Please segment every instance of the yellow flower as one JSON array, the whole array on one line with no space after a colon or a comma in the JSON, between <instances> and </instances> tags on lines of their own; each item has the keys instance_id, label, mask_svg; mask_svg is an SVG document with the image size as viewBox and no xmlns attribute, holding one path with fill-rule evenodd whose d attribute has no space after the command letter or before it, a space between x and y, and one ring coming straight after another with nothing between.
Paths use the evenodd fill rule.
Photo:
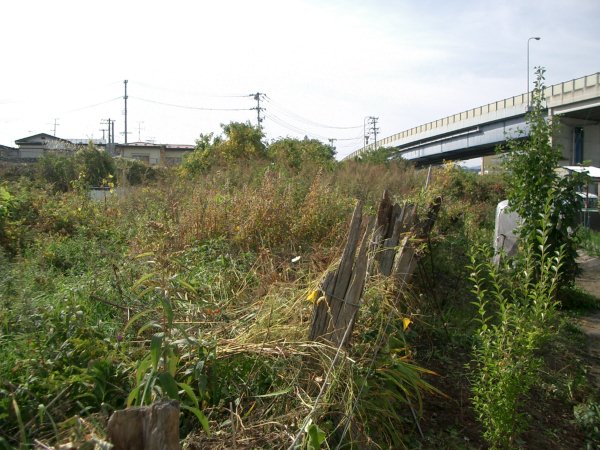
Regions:
<instances>
[{"instance_id":1,"label":"yellow flower","mask_svg":"<svg viewBox=\"0 0 600 450\"><path fill-rule=\"evenodd\" d=\"M402 319L403 327L403 331L406 331L410 324L413 323L411 319L407 317L406 317Z\"/></svg>"},{"instance_id":2,"label":"yellow flower","mask_svg":"<svg viewBox=\"0 0 600 450\"><path fill-rule=\"evenodd\" d=\"M317 291L319 290L314 290L308 295L307 300L312 303L313 303L317 300L319 292Z\"/></svg>"}]
</instances>

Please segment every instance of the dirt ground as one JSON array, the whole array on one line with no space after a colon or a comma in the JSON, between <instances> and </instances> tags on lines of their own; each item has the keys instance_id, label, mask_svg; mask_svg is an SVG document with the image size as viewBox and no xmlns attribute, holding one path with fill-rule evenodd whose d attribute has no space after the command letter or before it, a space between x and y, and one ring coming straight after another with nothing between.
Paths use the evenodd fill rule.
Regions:
<instances>
[{"instance_id":1,"label":"dirt ground","mask_svg":"<svg viewBox=\"0 0 600 450\"><path fill-rule=\"evenodd\" d=\"M600 311L586 316L583 316L578 319L578 324L582 330L588 337L588 348L590 356L589 370L595 381L596 386L600 389ZM579 287L597 298L600 298L600 259L586 255L582 255L577 259L582 272L576 282Z\"/></svg>"}]
</instances>

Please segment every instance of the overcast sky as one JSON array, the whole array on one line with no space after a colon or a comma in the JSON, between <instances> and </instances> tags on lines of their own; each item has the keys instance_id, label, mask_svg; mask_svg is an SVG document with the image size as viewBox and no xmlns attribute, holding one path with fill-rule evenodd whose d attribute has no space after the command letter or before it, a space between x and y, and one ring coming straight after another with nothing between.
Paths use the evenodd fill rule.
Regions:
<instances>
[{"instance_id":1,"label":"overcast sky","mask_svg":"<svg viewBox=\"0 0 600 450\"><path fill-rule=\"evenodd\" d=\"M530 70L539 65L546 67L548 85L600 71L600 0L488 1L219 0L117 1L18 0L1 2L0 11L0 80L0 144L13 146L16 139L43 132L52 133L57 118L56 136L67 138L102 138L102 119L116 119L117 142L123 142L123 80L128 79L128 141L152 140L158 143L193 144L200 133L221 132L220 124L235 121L257 121L253 93L266 93L263 127L269 141L284 136L334 139L340 157L362 146L364 117L378 116L381 137L458 112L525 92L527 71L527 39L533 35L543 38L530 44ZM242 111L213 111L193 108L238 109Z\"/></svg>"}]
</instances>

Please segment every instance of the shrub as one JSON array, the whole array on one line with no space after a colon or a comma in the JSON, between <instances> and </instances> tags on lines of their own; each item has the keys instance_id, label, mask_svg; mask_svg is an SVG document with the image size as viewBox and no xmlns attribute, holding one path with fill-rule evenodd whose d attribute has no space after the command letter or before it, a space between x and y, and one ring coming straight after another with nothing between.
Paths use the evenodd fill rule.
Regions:
<instances>
[{"instance_id":1,"label":"shrub","mask_svg":"<svg viewBox=\"0 0 600 450\"><path fill-rule=\"evenodd\" d=\"M334 158L335 152L333 148L315 139L311 139L305 138L302 140L290 138L285 138L274 141L270 144L267 149L269 157L273 159L276 163L284 165L299 171L302 167L309 166L313 166L317 167L326 166L332 166L335 162Z\"/></svg>"},{"instance_id":2,"label":"shrub","mask_svg":"<svg viewBox=\"0 0 600 450\"><path fill-rule=\"evenodd\" d=\"M39 169L40 177L46 182L51 184L56 191L62 192L66 192L72 189L77 185L83 188L88 188L92 186L100 186L106 184L106 180L113 177L115 173L115 165L111 156L104 151L98 150L90 143L88 146L80 149L74 154L60 154L48 153L42 156L36 163Z\"/></svg>"},{"instance_id":3,"label":"shrub","mask_svg":"<svg viewBox=\"0 0 600 450\"><path fill-rule=\"evenodd\" d=\"M160 175L159 170L142 162L128 159L118 158L115 162L116 171L118 172L118 185L125 185L134 186L143 185L158 180Z\"/></svg>"}]
</instances>

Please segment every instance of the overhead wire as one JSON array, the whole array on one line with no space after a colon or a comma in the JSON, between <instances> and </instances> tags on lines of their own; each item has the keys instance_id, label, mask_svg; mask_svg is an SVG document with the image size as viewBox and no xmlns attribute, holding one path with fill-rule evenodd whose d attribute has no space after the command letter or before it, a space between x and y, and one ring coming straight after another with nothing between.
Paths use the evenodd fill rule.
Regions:
<instances>
[{"instance_id":1,"label":"overhead wire","mask_svg":"<svg viewBox=\"0 0 600 450\"><path fill-rule=\"evenodd\" d=\"M272 120L276 124L293 132L321 140L330 140L350 142L362 139L362 134L361 136L346 138L332 138L316 132L309 131L304 127L298 126L272 112L270 107L265 113L265 118ZM257 109L255 108L224 108L195 106L161 101L143 97L130 95L129 98L149 103L187 110L204 111L249 111ZM317 127L341 130L347 130L359 128L363 126L343 127L331 126L318 123L288 110L275 102L265 94L262 94L264 99L268 102L270 106L275 108L279 114L282 114L294 120ZM104 101L65 111L62 113L66 114L93 108L122 99L122 95ZM212 95L212 97L237 98L245 98L252 97L256 94L247 94L245 95ZM168 89L157 87L140 81L136 81L137 84L155 89L168 90Z\"/></svg>"},{"instance_id":2,"label":"overhead wire","mask_svg":"<svg viewBox=\"0 0 600 450\"><path fill-rule=\"evenodd\" d=\"M217 98L241 98L250 97L255 94L227 94L221 95L196 92L191 92L187 90L182 90L157 86L136 80L130 80L141 86L152 89L157 90L168 92L172 92L190 95L190 94L199 96Z\"/></svg>"},{"instance_id":3,"label":"overhead wire","mask_svg":"<svg viewBox=\"0 0 600 450\"><path fill-rule=\"evenodd\" d=\"M336 129L342 130L349 129L355 129L362 128L364 125L348 126L338 126L326 125L306 118L292 111L288 110L274 101L269 96L265 94L264 97L266 101L272 105L277 109L279 109L282 114L292 117L299 121L303 122L307 124L321 128Z\"/></svg>"},{"instance_id":4,"label":"overhead wire","mask_svg":"<svg viewBox=\"0 0 600 450\"><path fill-rule=\"evenodd\" d=\"M92 108L106 104L113 102L122 98L123 97L119 96L108 100L93 104L65 111L62 113L66 114Z\"/></svg>"},{"instance_id":5,"label":"overhead wire","mask_svg":"<svg viewBox=\"0 0 600 450\"><path fill-rule=\"evenodd\" d=\"M136 96L129 96L129 98L134 99L145 102L184 109L192 110L207 111L249 111L255 108L217 108L199 107L186 105L182 105L173 103L158 101L144 98Z\"/></svg>"},{"instance_id":6,"label":"overhead wire","mask_svg":"<svg viewBox=\"0 0 600 450\"><path fill-rule=\"evenodd\" d=\"M273 113L269 111L265 113L265 118L268 118L279 125L291 131L308 136L312 136L322 140L328 140L332 138L324 136L322 134L311 132L305 129L299 127L290 123ZM362 139L362 135L354 137L348 138L333 138L337 141L354 141Z\"/></svg>"},{"instance_id":7,"label":"overhead wire","mask_svg":"<svg viewBox=\"0 0 600 450\"><path fill-rule=\"evenodd\" d=\"M329 139L324 136L317 133L313 133L289 123L271 112L266 112L265 117L270 119L274 122L283 127L294 132L308 136L312 136L316 137L320 139Z\"/></svg>"}]
</instances>

